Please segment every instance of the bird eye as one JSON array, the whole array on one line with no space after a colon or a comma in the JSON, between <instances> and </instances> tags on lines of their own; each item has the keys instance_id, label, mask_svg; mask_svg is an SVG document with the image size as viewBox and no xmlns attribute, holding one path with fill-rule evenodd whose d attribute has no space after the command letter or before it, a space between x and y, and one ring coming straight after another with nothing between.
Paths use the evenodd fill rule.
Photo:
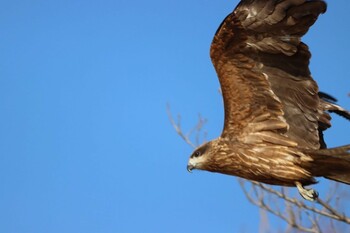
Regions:
<instances>
[{"instance_id":1,"label":"bird eye","mask_svg":"<svg viewBox=\"0 0 350 233\"><path fill-rule=\"evenodd\" d=\"M201 155L200 151L196 151L194 155L194 157L197 157Z\"/></svg>"}]
</instances>

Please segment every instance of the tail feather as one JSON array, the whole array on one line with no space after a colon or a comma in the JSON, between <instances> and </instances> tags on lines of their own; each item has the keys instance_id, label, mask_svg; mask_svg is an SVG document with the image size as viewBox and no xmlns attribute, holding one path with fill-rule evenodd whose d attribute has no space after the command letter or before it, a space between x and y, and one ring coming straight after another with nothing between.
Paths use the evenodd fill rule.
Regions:
<instances>
[{"instance_id":1,"label":"tail feather","mask_svg":"<svg viewBox=\"0 0 350 233\"><path fill-rule=\"evenodd\" d=\"M348 120L350 120L350 112L344 109L339 106L338 107L337 105L335 106L339 108L334 110L329 110L329 112L333 112L343 117Z\"/></svg>"},{"instance_id":2,"label":"tail feather","mask_svg":"<svg viewBox=\"0 0 350 233\"><path fill-rule=\"evenodd\" d=\"M332 113L335 113L343 117L348 120L350 120L350 112L338 105L333 102L330 102L333 100L329 98L332 97L328 95L327 99L324 95L326 94L324 93L322 93L322 95L321 99L323 100L321 103L324 109L324 110L328 111Z\"/></svg>"},{"instance_id":3,"label":"tail feather","mask_svg":"<svg viewBox=\"0 0 350 233\"><path fill-rule=\"evenodd\" d=\"M311 170L313 175L318 176L322 176L328 179L334 180L335 181L344 183L350 185L350 144L344 146L328 149L324 149L312 152L310 155L314 158L314 163Z\"/></svg>"}]
</instances>

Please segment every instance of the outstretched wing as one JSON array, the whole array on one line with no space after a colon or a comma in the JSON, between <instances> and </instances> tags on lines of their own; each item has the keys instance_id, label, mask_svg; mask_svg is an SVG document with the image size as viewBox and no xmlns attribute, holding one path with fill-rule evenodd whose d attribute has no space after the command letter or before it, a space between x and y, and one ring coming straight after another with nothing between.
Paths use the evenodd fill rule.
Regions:
<instances>
[{"instance_id":1,"label":"outstretched wing","mask_svg":"<svg viewBox=\"0 0 350 233\"><path fill-rule=\"evenodd\" d=\"M268 143L312 149L319 149L318 120L323 113L320 107L320 100L318 96L318 86L312 78L308 67L310 55L307 45L301 42L301 38L315 22L320 14L326 12L326 3L318 0L311 1L305 0L243 0L231 14L227 16L218 29L211 45L210 55L220 81L224 101L225 113L224 129L221 137L251 143Z\"/></svg>"}]
</instances>

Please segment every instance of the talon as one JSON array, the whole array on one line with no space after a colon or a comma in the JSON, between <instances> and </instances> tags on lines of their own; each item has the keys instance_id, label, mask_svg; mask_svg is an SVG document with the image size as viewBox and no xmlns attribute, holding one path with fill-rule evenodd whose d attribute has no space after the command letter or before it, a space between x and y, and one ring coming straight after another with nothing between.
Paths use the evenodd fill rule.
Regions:
<instances>
[{"instance_id":1,"label":"talon","mask_svg":"<svg viewBox=\"0 0 350 233\"><path fill-rule=\"evenodd\" d=\"M295 183L300 195L305 199L311 201L315 201L318 197L318 192L316 190L312 189L308 189L304 188L300 182L295 182Z\"/></svg>"}]
</instances>

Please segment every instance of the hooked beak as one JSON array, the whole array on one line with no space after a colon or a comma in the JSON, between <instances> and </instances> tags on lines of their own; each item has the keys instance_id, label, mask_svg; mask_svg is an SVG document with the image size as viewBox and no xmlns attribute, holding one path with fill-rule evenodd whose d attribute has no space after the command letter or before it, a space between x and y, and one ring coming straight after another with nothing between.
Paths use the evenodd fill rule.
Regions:
<instances>
[{"instance_id":1,"label":"hooked beak","mask_svg":"<svg viewBox=\"0 0 350 233\"><path fill-rule=\"evenodd\" d=\"M187 171L191 173L192 173L192 171L194 168L194 166L189 164L187 166Z\"/></svg>"}]
</instances>

